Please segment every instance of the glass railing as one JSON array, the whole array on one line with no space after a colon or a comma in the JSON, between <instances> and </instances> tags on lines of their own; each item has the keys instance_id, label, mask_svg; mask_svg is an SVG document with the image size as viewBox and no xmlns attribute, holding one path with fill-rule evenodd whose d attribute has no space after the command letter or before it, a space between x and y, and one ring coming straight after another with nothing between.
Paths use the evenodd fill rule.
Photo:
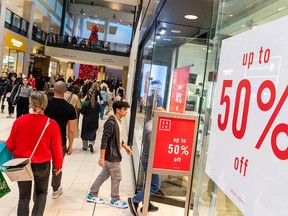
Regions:
<instances>
[{"instance_id":1,"label":"glass railing","mask_svg":"<svg viewBox=\"0 0 288 216\"><path fill-rule=\"evenodd\" d=\"M90 40L86 38L75 37L67 36L62 36L55 34L48 34L47 44L45 45L64 48L80 50L87 51L102 53L108 54L125 56L129 56L130 52L130 45L126 44L112 42L99 40L95 41Z\"/></svg>"},{"instance_id":2,"label":"glass railing","mask_svg":"<svg viewBox=\"0 0 288 216\"><path fill-rule=\"evenodd\" d=\"M44 45L45 45L47 36L48 34L36 26L33 26L32 39L33 40L38 42Z\"/></svg>"},{"instance_id":3,"label":"glass railing","mask_svg":"<svg viewBox=\"0 0 288 216\"><path fill-rule=\"evenodd\" d=\"M5 28L9 29L12 31L27 37L28 28L29 24L29 22L24 19L11 11L10 10L6 8L5 19Z\"/></svg>"}]
</instances>

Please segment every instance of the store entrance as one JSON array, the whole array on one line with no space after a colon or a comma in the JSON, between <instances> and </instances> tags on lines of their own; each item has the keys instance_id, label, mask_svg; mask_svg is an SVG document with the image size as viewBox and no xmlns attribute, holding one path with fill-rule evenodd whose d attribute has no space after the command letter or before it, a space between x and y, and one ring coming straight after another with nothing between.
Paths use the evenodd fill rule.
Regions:
<instances>
[{"instance_id":1,"label":"store entrance","mask_svg":"<svg viewBox=\"0 0 288 216\"><path fill-rule=\"evenodd\" d=\"M9 49L9 51L8 56L6 56L3 63L4 63L3 65L6 71L14 71L16 73L21 73L23 72L24 60L25 53L22 51L17 50L13 49Z\"/></svg>"}]
</instances>

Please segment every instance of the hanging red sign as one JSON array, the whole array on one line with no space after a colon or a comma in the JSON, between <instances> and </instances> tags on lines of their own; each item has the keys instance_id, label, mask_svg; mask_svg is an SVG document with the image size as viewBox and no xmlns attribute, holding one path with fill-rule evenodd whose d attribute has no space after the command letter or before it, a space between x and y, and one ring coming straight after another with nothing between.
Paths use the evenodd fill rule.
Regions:
<instances>
[{"instance_id":1,"label":"hanging red sign","mask_svg":"<svg viewBox=\"0 0 288 216\"><path fill-rule=\"evenodd\" d=\"M170 104L169 111L172 112L183 113L185 112L186 96L187 92L187 88L189 77L190 66L188 66L186 67L174 69L173 80L172 90Z\"/></svg>"}]
</instances>

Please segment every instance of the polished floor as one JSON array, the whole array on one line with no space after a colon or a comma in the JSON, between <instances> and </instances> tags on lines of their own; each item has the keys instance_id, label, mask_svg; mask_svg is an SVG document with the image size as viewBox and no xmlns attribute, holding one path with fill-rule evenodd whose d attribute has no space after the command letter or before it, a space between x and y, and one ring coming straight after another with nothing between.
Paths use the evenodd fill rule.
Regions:
<instances>
[{"instance_id":1,"label":"polished floor","mask_svg":"<svg viewBox=\"0 0 288 216\"><path fill-rule=\"evenodd\" d=\"M101 169L97 164L99 157L99 146L103 125L107 116L101 121L97 134L96 144L94 145L95 151L93 154L88 151L83 151L82 148L81 139L78 138L74 140L73 155L65 157L63 168L63 177L62 181L63 193L58 199L51 199L51 186L49 188L45 212L44 216L94 216L98 215L121 216L131 215L129 209L119 209L109 206L109 204L96 204L86 202L85 199L91 185L99 173ZM131 158L123 151L122 172L122 179L120 187L120 193L121 199L126 201L128 197L133 196L135 186L133 179ZM6 178L11 189L10 193L0 199L0 216L13 216L17 215L18 188L16 183L9 182L7 178ZM184 215L184 209L158 203L153 203L160 208L157 212L151 213L148 215L157 216L177 216ZM7 114L0 113L0 140L6 140L9 135L14 119L10 119L6 118ZM105 199L106 203L110 202L110 182L108 179L100 189L100 195ZM127 126L125 121L122 120L124 136L124 140L126 140L127 134ZM33 204L31 200L31 207Z\"/></svg>"}]
</instances>

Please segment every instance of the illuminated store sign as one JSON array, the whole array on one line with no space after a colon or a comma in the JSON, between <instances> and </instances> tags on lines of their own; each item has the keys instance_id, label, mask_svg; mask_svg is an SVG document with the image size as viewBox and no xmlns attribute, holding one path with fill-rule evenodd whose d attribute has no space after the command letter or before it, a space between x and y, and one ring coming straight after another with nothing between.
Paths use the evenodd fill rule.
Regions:
<instances>
[{"instance_id":1,"label":"illuminated store sign","mask_svg":"<svg viewBox=\"0 0 288 216\"><path fill-rule=\"evenodd\" d=\"M24 44L22 42L17 40L13 38L11 41L13 45L17 47L20 47Z\"/></svg>"},{"instance_id":2,"label":"illuminated store sign","mask_svg":"<svg viewBox=\"0 0 288 216\"><path fill-rule=\"evenodd\" d=\"M5 42L5 46L11 48L9 49L14 49L25 52L26 50L26 40L23 40L22 38L12 34L8 33L6 33Z\"/></svg>"}]
</instances>

